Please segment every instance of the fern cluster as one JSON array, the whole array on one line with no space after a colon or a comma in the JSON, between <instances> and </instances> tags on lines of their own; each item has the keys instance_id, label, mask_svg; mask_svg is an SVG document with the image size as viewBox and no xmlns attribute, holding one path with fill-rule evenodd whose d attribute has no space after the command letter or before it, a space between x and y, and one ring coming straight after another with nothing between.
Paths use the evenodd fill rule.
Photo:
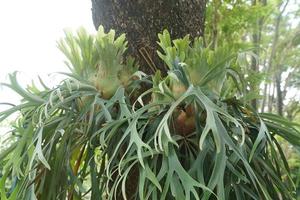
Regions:
<instances>
[{"instance_id":1,"label":"fern cluster","mask_svg":"<svg viewBox=\"0 0 300 200\"><path fill-rule=\"evenodd\" d=\"M300 134L295 127L300 126L275 115L255 112L246 102L238 99L243 97L243 84L238 72L238 54L224 46L213 50L204 46L198 37L192 43L188 35L182 39L171 40L170 34L166 31L159 35L159 56L169 68L169 73L165 78L158 72L150 78L137 71L137 66L133 59L124 57L127 42L124 34L116 38L114 30L106 33L101 26L96 35L90 35L82 28L75 34L67 32L65 38L59 42L59 47L67 57L67 64L71 72L66 79L54 88L45 87L34 91L25 89L17 82L16 73L10 76L10 84L5 84L23 97L22 103L0 113L0 122L17 111L21 114L14 124L10 136L12 142L0 155L0 200L33 199L51 200L56 199L168 199L185 200L196 199L217 199L222 200L249 199L294 199L295 193L285 156L277 140L277 134L294 145L300 145ZM146 91L138 90L143 82L150 83L152 87Z\"/></svg>"}]
</instances>

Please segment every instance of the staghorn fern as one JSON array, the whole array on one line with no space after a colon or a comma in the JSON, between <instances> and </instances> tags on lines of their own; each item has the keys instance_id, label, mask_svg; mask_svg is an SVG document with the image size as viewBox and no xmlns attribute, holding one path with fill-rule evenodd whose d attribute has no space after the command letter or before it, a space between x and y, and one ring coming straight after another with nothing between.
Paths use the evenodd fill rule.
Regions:
<instances>
[{"instance_id":1,"label":"staghorn fern","mask_svg":"<svg viewBox=\"0 0 300 200\"><path fill-rule=\"evenodd\" d=\"M11 136L13 143L1 153L0 200L11 199L116 199L174 199L178 200L187 199L231 199L294 199L295 192L287 163L281 148L276 139L276 134L295 145L300 145L300 133L296 130L297 125L272 114L257 114L248 106L233 96L225 99L223 93L231 71L237 71L229 66L238 57L226 47L213 50L202 47L200 39L196 39L192 45L188 37L172 41L167 31L159 35L162 52L158 54L170 68L168 76L162 78L159 72L151 78L152 88L134 97L130 95L141 81L151 81L146 79L137 80L129 79L137 68L133 60L128 58L126 63L123 54L127 48L124 34L116 39L113 30L106 34L101 27L95 37L80 28L76 37L68 32L65 39L58 44L69 60L71 75L55 88L51 89L45 87L41 90L27 90L19 85L15 74L10 75L11 84L6 84L24 98L21 104L0 113L0 122L16 111L21 113L13 128ZM152 101L145 101L149 96ZM235 79L237 83L241 80Z\"/></svg>"},{"instance_id":2,"label":"staghorn fern","mask_svg":"<svg viewBox=\"0 0 300 200\"><path fill-rule=\"evenodd\" d=\"M98 31L95 36L88 34L84 28L78 29L77 36L69 32L66 32L66 37L58 43L58 47L65 55L69 61L65 62L74 76L79 77L87 81L99 90L104 98L111 98L121 84L127 85L133 73L137 71L137 67L134 63L134 60L129 57L126 63L123 58L123 55L127 48L127 43L125 40L125 33L116 38L115 31L112 30L107 33L104 32L104 28L100 26Z\"/></svg>"},{"instance_id":3,"label":"staghorn fern","mask_svg":"<svg viewBox=\"0 0 300 200\"><path fill-rule=\"evenodd\" d=\"M175 79L171 80L173 89L181 92L174 96L180 96L183 91L177 88L184 83L186 91L188 85L192 84L196 86L205 87L216 94L220 94L222 88L227 74L233 73L238 77L238 74L234 73L236 70L236 67L232 67L233 57L237 61L238 55L227 46L219 47L213 51L209 48L204 48L202 38L195 38L192 45L188 35L182 39L171 40L170 35L166 29L163 33L158 35L160 40L158 43L163 52L157 51L159 56L167 65L171 73L176 73ZM176 80L176 77L181 77L181 81ZM176 94L176 91L172 92Z\"/></svg>"}]
</instances>

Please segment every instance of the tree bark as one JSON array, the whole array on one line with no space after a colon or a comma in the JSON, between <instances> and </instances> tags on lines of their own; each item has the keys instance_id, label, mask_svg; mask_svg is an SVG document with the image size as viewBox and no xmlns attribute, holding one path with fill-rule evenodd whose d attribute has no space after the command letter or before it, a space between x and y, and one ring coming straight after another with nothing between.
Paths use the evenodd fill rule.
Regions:
<instances>
[{"instance_id":1,"label":"tree bark","mask_svg":"<svg viewBox=\"0 0 300 200\"><path fill-rule=\"evenodd\" d=\"M96 29L102 24L106 30L112 29L116 30L117 34L126 33L128 42L128 53L135 58L140 64L140 70L145 72L148 74L153 74L157 69L161 70L164 75L167 71L167 68L157 56L156 51L158 48L157 41L158 39L157 34L161 32L165 29L168 29L173 39L182 37L189 33L192 38L199 36L203 36L204 31L206 0L133 0L129 1L123 0L92 0L92 13L94 25Z\"/></svg>"}]
</instances>

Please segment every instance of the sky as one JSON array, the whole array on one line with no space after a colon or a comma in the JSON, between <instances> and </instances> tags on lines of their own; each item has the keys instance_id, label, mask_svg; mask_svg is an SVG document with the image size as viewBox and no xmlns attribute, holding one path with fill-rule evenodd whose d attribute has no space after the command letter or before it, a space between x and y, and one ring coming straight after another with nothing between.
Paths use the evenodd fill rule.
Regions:
<instances>
[{"instance_id":1,"label":"sky","mask_svg":"<svg viewBox=\"0 0 300 200\"><path fill-rule=\"evenodd\" d=\"M16 71L20 72L18 76L23 84L27 84L38 75L42 76L48 82L54 79L53 76L48 76L48 74L55 72L68 71L63 62L64 58L63 54L56 48L56 42L65 35L63 29L68 29L75 30L82 26L86 28L90 33L95 31L92 20L91 5L91 0L53 0L49 1L43 0L0 0L0 82L8 82L8 74ZM0 86L0 102L16 102L18 98L14 93L5 88Z\"/></svg>"},{"instance_id":2,"label":"sky","mask_svg":"<svg viewBox=\"0 0 300 200\"><path fill-rule=\"evenodd\" d=\"M45 82L53 85L60 80L52 72L57 72L68 71L67 67L63 64L64 56L56 46L56 42L65 35L63 29L68 29L75 30L82 26L86 28L90 33L95 32L92 20L91 7L91 0L11 0L0 0L0 83L8 82L8 74L18 70L18 80L25 85L30 84L32 79L37 80L38 74L43 78ZM0 86L0 103L8 102L17 104L21 100L18 95L6 87ZM6 137L5 133L9 130L7 121L0 124L0 150ZM8 108L8 106L0 105L0 112ZM12 116L8 120L12 120L17 116Z\"/></svg>"}]
</instances>

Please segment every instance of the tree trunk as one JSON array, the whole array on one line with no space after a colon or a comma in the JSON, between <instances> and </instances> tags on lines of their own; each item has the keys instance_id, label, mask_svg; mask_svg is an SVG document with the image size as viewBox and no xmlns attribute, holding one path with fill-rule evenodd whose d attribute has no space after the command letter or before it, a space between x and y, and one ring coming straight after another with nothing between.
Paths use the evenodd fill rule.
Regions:
<instances>
[{"instance_id":1,"label":"tree trunk","mask_svg":"<svg viewBox=\"0 0 300 200\"><path fill-rule=\"evenodd\" d=\"M275 86L272 84L275 82L275 78L274 80L273 78L272 83L269 84L269 88L268 103L268 111L270 114L273 110L274 96L275 90Z\"/></svg>"},{"instance_id":2,"label":"tree trunk","mask_svg":"<svg viewBox=\"0 0 300 200\"><path fill-rule=\"evenodd\" d=\"M256 54L258 59L257 59L254 57L251 58L251 69L254 74L259 73L260 55L260 47L262 31L264 19L264 17L260 17L254 26L254 28L252 36L252 40L254 48L253 52ZM267 2L267 0L257 0L252 0L252 5L256 7L257 3L262 4L260 5L266 6ZM259 83L254 82L250 87L251 90L259 93ZM253 109L257 110L258 108L258 104L257 99L253 99L251 102Z\"/></svg>"},{"instance_id":3,"label":"tree trunk","mask_svg":"<svg viewBox=\"0 0 300 200\"><path fill-rule=\"evenodd\" d=\"M269 74L273 69L274 71L274 61L276 57L277 46L279 35L280 21L281 23L282 17L282 16L289 2L289 0L288 0L284 3L282 2L279 6L278 10L280 11L278 15L276 18L275 25L274 36L272 44L271 52L267 69L266 68L266 73ZM273 111L272 110L272 105L269 104L272 103L273 103L274 91L272 94L271 102L269 99L268 109L269 107L269 112ZM273 80L275 81L275 86L273 87L277 87L276 80L277 78L275 73L274 77L275 76ZM280 10L280 8L282 5L283 3L283 8ZM268 95L271 96L271 94Z\"/></svg>"},{"instance_id":4,"label":"tree trunk","mask_svg":"<svg viewBox=\"0 0 300 200\"><path fill-rule=\"evenodd\" d=\"M128 41L128 54L133 57L139 62L140 70L148 74L153 74L156 70L160 70L165 75L167 71L166 65L158 58L156 51L158 50L157 40L158 40L157 34L162 32L165 28L169 31L173 39L184 37L187 33L192 38L202 36L204 35L205 12L206 6L206 0L127 0L92 0L92 13L94 25L97 30L100 25L104 26L105 30L114 29L117 34L125 33ZM133 199L138 188L137 184L139 176L139 171L137 166L133 169L133 173L128 176L126 183L126 193L128 199ZM123 198L120 193L116 198L119 200Z\"/></svg>"},{"instance_id":5,"label":"tree trunk","mask_svg":"<svg viewBox=\"0 0 300 200\"><path fill-rule=\"evenodd\" d=\"M268 92L267 88L268 86L268 84L265 79L264 84L263 95L262 99L261 108L260 112L264 113L267 99ZM263 70L266 70L266 59L265 57L263 64Z\"/></svg>"},{"instance_id":6,"label":"tree trunk","mask_svg":"<svg viewBox=\"0 0 300 200\"><path fill-rule=\"evenodd\" d=\"M281 89L281 73L279 72L280 73L276 73L275 78L276 91L277 95L276 108L277 106L277 114L281 116L283 116L283 93Z\"/></svg>"},{"instance_id":7,"label":"tree trunk","mask_svg":"<svg viewBox=\"0 0 300 200\"><path fill-rule=\"evenodd\" d=\"M268 84L266 83L264 83L263 96L263 98L261 106L261 112L264 113L265 109L266 102L267 98L267 90Z\"/></svg>"},{"instance_id":8,"label":"tree trunk","mask_svg":"<svg viewBox=\"0 0 300 200\"><path fill-rule=\"evenodd\" d=\"M121 0L92 0L92 12L94 25L97 29L102 24L106 30L113 29L118 33L126 33L128 42L128 53L135 58L140 64L140 70L145 72L148 74L153 74L158 69L162 71L165 75L167 71L166 67L156 54L156 50L158 49L157 40L158 39L157 34L161 32L165 29L169 30L173 39L182 37L189 33L192 38L199 36L203 36L204 30L206 0L133 0L129 1Z\"/></svg>"},{"instance_id":9,"label":"tree trunk","mask_svg":"<svg viewBox=\"0 0 300 200\"><path fill-rule=\"evenodd\" d=\"M213 18L211 26L212 24L212 49L215 49L217 46L218 32L218 28L219 16L218 11L220 7L221 3L219 0L214 0L213 3L213 16L212 16Z\"/></svg>"}]
</instances>

